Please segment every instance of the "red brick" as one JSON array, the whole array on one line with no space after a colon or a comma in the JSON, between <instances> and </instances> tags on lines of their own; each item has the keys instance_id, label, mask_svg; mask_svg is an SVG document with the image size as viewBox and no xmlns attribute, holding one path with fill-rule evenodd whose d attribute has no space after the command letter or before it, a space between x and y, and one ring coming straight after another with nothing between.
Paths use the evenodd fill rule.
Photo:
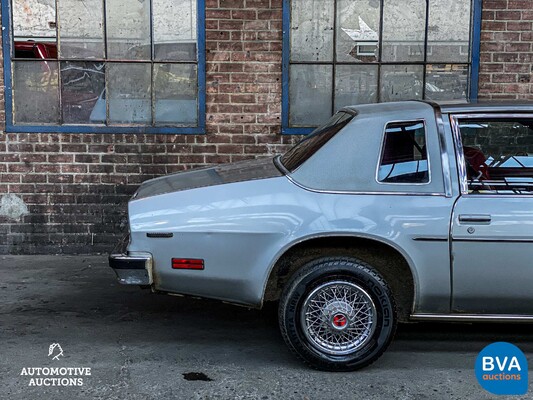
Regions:
<instances>
[{"instance_id":1,"label":"red brick","mask_svg":"<svg viewBox=\"0 0 533 400\"><path fill-rule=\"evenodd\" d=\"M510 31L531 31L532 27L532 22L524 21L511 21L507 22L507 30Z\"/></svg>"},{"instance_id":2,"label":"red brick","mask_svg":"<svg viewBox=\"0 0 533 400\"><path fill-rule=\"evenodd\" d=\"M508 3L508 8L511 9L528 10L533 9L533 5L531 1L529 0L509 0Z\"/></svg>"},{"instance_id":3,"label":"red brick","mask_svg":"<svg viewBox=\"0 0 533 400\"><path fill-rule=\"evenodd\" d=\"M244 8L245 4L245 0L219 0L219 7L222 8Z\"/></svg>"},{"instance_id":4,"label":"red brick","mask_svg":"<svg viewBox=\"0 0 533 400\"><path fill-rule=\"evenodd\" d=\"M500 21L483 21L482 25L482 29L486 31L506 31L506 26L507 28L506 22Z\"/></svg>"},{"instance_id":5,"label":"red brick","mask_svg":"<svg viewBox=\"0 0 533 400\"><path fill-rule=\"evenodd\" d=\"M494 10L503 10L507 9L507 0L484 0L483 3L483 9L489 10L493 9Z\"/></svg>"},{"instance_id":6,"label":"red brick","mask_svg":"<svg viewBox=\"0 0 533 400\"><path fill-rule=\"evenodd\" d=\"M508 21L512 20L516 21L520 21L523 17L520 11L496 11L495 14L495 18L493 18L497 20ZM483 15L483 19L485 19L485 15Z\"/></svg>"}]
</instances>

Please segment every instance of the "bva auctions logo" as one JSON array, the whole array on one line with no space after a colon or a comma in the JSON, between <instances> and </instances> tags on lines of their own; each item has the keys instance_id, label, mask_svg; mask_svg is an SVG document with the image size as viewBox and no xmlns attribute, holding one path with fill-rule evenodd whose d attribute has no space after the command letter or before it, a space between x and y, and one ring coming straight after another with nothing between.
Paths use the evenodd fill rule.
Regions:
<instances>
[{"instance_id":1,"label":"bva auctions logo","mask_svg":"<svg viewBox=\"0 0 533 400\"><path fill-rule=\"evenodd\" d=\"M496 342L485 347L479 354L476 360L475 367L476 377L479 383L484 389L493 394L500 395L522 395L527 393L528 389L528 365L526 357L520 349L512 344L504 342Z\"/></svg>"},{"instance_id":2,"label":"bva auctions logo","mask_svg":"<svg viewBox=\"0 0 533 400\"><path fill-rule=\"evenodd\" d=\"M59 360L59 356L64 356L62 348L59 343L54 343L49 346L49 351L48 355L49 357L53 355L54 355L53 358L55 360ZM55 352L55 356L54 354L54 350L58 350Z\"/></svg>"}]
</instances>

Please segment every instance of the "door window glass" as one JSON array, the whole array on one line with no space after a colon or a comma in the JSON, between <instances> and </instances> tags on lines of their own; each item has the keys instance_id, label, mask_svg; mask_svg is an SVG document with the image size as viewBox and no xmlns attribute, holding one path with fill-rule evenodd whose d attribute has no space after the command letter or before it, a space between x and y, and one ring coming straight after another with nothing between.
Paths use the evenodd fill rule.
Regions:
<instances>
[{"instance_id":1,"label":"door window glass","mask_svg":"<svg viewBox=\"0 0 533 400\"><path fill-rule=\"evenodd\" d=\"M533 119L521 118L496 118L490 119L484 118L482 119L465 119L459 121L459 128L462 140L466 174L470 193L527 194L533 194Z\"/></svg>"}]
</instances>

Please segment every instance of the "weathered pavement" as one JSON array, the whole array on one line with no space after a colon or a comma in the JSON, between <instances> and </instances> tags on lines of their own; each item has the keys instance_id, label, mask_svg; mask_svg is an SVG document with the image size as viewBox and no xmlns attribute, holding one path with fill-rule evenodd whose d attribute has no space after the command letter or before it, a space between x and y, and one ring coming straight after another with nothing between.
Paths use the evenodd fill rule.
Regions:
<instances>
[{"instance_id":1,"label":"weathered pavement","mask_svg":"<svg viewBox=\"0 0 533 400\"><path fill-rule=\"evenodd\" d=\"M479 387L475 379L473 367L477 353L486 345L495 341L507 341L518 345L528 356L530 366L533 352L533 327L525 325L463 325L417 324L400 326L396 339L383 357L370 367L355 373L326 373L308 369L290 354L279 333L273 307L262 311L244 309L218 302L152 294L136 287L124 287L117 284L104 256L0 256L0 399L82 399L87 398L110 399L466 399L486 399L493 398ZM83 387L28 387L30 376L20 376L23 367L91 367L91 376L83 377ZM60 343L65 355L57 360L47 356L51 343ZM202 372L212 381L187 381L183 373ZM530 372L530 398L533 398L533 376Z\"/></svg>"}]
</instances>

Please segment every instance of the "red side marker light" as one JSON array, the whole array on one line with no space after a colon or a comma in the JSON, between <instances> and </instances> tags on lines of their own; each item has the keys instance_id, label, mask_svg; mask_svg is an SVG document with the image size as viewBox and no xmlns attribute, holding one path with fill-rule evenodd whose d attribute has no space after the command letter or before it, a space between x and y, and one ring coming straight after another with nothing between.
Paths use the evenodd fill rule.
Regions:
<instances>
[{"instance_id":1,"label":"red side marker light","mask_svg":"<svg viewBox=\"0 0 533 400\"><path fill-rule=\"evenodd\" d=\"M203 270L204 268L204 260L202 259L186 259L172 258L172 268L175 269L182 269Z\"/></svg>"}]
</instances>

